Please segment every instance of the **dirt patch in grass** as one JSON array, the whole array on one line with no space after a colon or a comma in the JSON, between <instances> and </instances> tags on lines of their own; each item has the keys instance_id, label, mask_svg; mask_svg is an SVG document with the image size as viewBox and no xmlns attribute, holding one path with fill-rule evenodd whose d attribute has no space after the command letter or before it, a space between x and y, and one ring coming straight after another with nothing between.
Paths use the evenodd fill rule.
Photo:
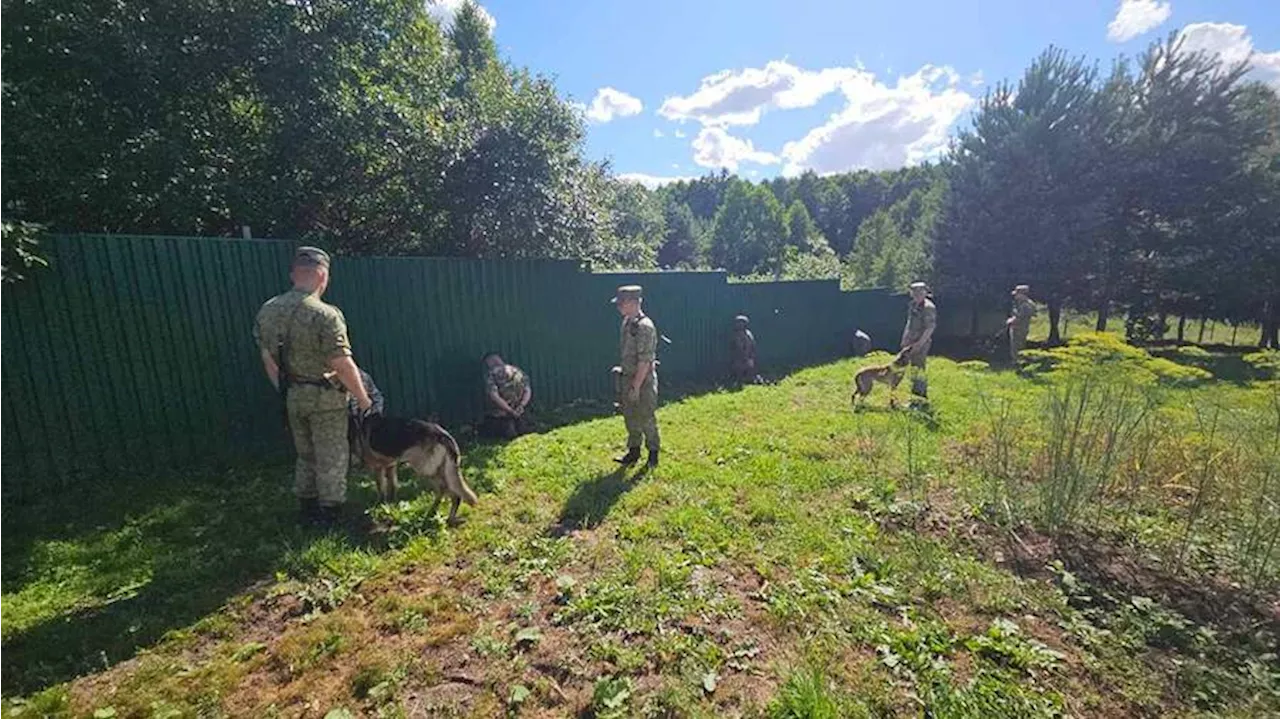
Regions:
<instances>
[{"instance_id":1,"label":"dirt patch in grass","mask_svg":"<svg viewBox=\"0 0 1280 719\"><path fill-rule=\"evenodd\" d=\"M1152 598L1174 609L1196 622L1242 632L1264 630L1280 637L1280 595L1260 593L1213 577L1179 575L1153 562L1144 560L1110 538L1092 534L1070 534L1055 541L1055 556L1061 559L1068 569L1092 585Z\"/></svg>"}]
</instances>

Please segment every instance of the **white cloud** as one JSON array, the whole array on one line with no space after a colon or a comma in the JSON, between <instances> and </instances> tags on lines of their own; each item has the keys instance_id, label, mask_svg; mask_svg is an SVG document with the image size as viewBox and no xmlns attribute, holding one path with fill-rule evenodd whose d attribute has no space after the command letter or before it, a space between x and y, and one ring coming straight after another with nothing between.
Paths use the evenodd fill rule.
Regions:
<instances>
[{"instance_id":1,"label":"white cloud","mask_svg":"<svg viewBox=\"0 0 1280 719\"><path fill-rule=\"evenodd\" d=\"M753 125L767 109L789 109L809 107L837 89L859 71L852 68L837 67L813 71L804 70L784 61L772 61L762 68L746 68L739 70L726 70L704 78L693 95L667 97L658 111L662 116L674 120L696 120L705 125Z\"/></svg>"},{"instance_id":2,"label":"white cloud","mask_svg":"<svg viewBox=\"0 0 1280 719\"><path fill-rule=\"evenodd\" d=\"M683 130L677 129L674 132L674 136L677 138L685 138L687 135Z\"/></svg>"},{"instance_id":3,"label":"white cloud","mask_svg":"<svg viewBox=\"0 0 1280 719\"><path fill-rule=\"evenodd\" d=\"M722 128L711 126L702 129L692 143L694 151L694 162L700 166L714 169L725 168L732 172L736 170L741 162L750 162L760 164L775 164L780 160L777 156L768 152L756 150L751 140L734 137Z\"/></svg>"},{"instance_id":4,"label":"white cloud","mask_svg":"<svg viewBox=\"0 0 1280 719\"><path fill-rule=\"evenodd\" d=\"M614 119L639 114L643 108L641 101L637 98L611 87L605 87L599 89L586 112L586 117L594 122L606 123Z\"/></svg>"},{"instance_id":5,"label":"white cloud","mask_svg":"<svg viewBox=\"0 0 1280 719\"><path fill-rule=\"evenodd\" d=\"M467 0L426 0L426 9L428 13L437 23L443 29L447 31L451 26L455 17ZM477 3L481 16L488 26L490 34L494 32L496 25L496 19L482 6Z\"/></svg>"},{"instance_id":6,"label":"white cloud","mask_svg":"<svg viewBox=\"0 0 1280 719\"><path fill-rule=\"evenodd\" d=\"M665 137L664 133L659 129L655 128L653 131L653 138L661 138Z\"/></svg>"},{"instance_id":7,"label":"white cloud","mask_svg":"<svg viewBox=\"0 0 1280 719\"><path fill-rule=\"evenodd\" d=\"M1154 0L1121 0L1116 16L1108 25L1108 39L1114 42L1124 42L1152 30L1166 21L1172 14L1171 3Z\"/></svg>"},{"instance_id":8,"label":"white cloud","mask_svg":"<svg viewBox=\"0 0 1280 719\"><path fill-rule=\"evenodd\" d=\"M627 182L636 182L650 189L654 189L663 185L681 181L687 181L697 179L696 177L688 176L657 176L644 173L623 173L616 176L619 180Z\"/></svg>"},{"instance_id":9,"label":"white cloud","mask_svg":"<svg viewBox=\"0 0 1280 719\"><path fill-rule=\"evenodd\" d=\"M962 79L952 68L927 65L911 76L899 78L894 88L879 82L872 73L862 72L841 87L847 101L846 106L799 140L787 143L783 148L784 174L793 175L811 169L823 175L861 168L876 170L896 168L937 157L947 146L949 128L975 101L974 97L957 87Z\"/></svg>"},{"instance_id":10,"label":"white cloud","mask_svg":"<svg viewBox=\"0 0 1280 719\"><path fill-rule=\"evenodd\" d=\"M1182 52L1199 52L1219 56L1225 65L1232 66L1242 62L1248 62L1250 69L1247 77L1267 84L1280 91L1280 51L1264 52L1255 50L1252 39L1245 26L1226 23L1195 23L1186 26L1179 33Z\"/></svg>"}]
</instances>

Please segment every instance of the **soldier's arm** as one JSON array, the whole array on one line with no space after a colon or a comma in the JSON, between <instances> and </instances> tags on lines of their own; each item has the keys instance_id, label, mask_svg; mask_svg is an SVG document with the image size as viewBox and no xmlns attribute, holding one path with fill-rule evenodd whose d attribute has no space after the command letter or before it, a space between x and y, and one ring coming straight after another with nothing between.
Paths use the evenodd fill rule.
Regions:
<instances>
[{"instance_id":1,"label":"soldier's arm","mask_svg":"<svg viewBox=\"0 0 1280 719\"><path fill-rule=\"evenodd\" d=\"M924 322L925 326L918 343L922 345L929 342L936 328L937 319L936 310L927 310L924 315Z\"/></svg>"},{"instance_id":2,"label":"soldier's arm","mask_svg":"<svg viewBox=\"0 0 1280 719\"><path fill-rule=\"evenodd\" d=\"M501 396L495 386L489 390L488 397L491 403L508 415L516 415L515 411Z\"/></svg>"},{"instance_id":3,"label":"soldier's arm","mask_svg":"<svg viewBox=\"0 0 1280 719\"><path fill-rule=\"evenodd\" d=\"M325 317L321 325L321 344L327 355L327 363L331 370L335 372L342 385L355 397L360 408L365 411L372 406L372 402L363 383L360 370L353 360L345 322L339 312Z\"/></svg>"},{"instance_id":4,"label":"soldier's arm","mask_svg":"<svg viewBox=\"0 0 1280 719\"><path fill-rule=\"evenodd\" d=\"M650 374L652 370L656 354L656 347L657 337L656 328L651 325L642 325L638 327L636 340L637 344L637 359L636 370L630 390L633 394L637 393Z\"/></svg>"},{"instance_id":5,"label":"soldier's arm","mask_svg":"<svg viewBox=\"0 0 1280 719\"><path fill-rule=\"evenodd\" d=\"M520 401L520 410L523 411L530 403L532 395L531 387L527 383Z\"/></svg>"},{"instance_id":6,"label":"soldier's arm","mask_svg":"<svg viewBox=\"0 0 1280 719\"><path fill-rule=\"evenodd\" d=\"M272 385L278 390L279 388L279 368L275 358L263 343L262 332L262 319L261 313L255 319L253 330L253 337L255 344L259 348L261 361L263 365L264 371Z\"/></svg>"},{"instance_id":7,"label":"soldier's arm","mask_svg":"<svg viewBox=\"0 0 1280 719\"><path fill-rule=\"evenodd\" d=\"M260 348L260 355L264 370L271 384L278 390L279 388L279 368L274 358L268 350Z\"/></svg>"}]
</instances>

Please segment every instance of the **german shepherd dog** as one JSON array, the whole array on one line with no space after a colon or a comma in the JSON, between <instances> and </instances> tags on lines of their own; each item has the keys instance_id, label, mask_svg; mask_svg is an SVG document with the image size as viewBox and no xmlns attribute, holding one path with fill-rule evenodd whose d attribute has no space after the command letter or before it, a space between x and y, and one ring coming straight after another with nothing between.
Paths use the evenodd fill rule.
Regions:
<instances>
[{"instance_id":1,"label":"german shepherd dog","mask_svg":"<svg viewBox=\"0 0 1280 719\"><path fill-rule=\"evenodd\" d=\"M892 394L902 380L910 360L910 349L903 349L886 364L868 366L861 369L854 375L854 387L851 399L852 404L856 409L860 404L870 393L877 382L883 383L889 386L891 394L890 401L891 408L897 404Z\"/></svg>"},{"instance_id":2,"label":"german shepherd dog","mask_svg":"<svg viewBox=\"0 0 1280 719\"><path fill-rule=\"evenodd\" d=\"M357 444L364 463L375 475L380 502L390 502L395 500L398 482L397 467L402 462L406 463L420 476L428 481L437 496L430 513L434 515L446 493L453 499L448 521L452 525L457 523L457 513L462 500L474 506L478 498L459 472L460 450L454 437L440 425L416 419L405 419L374 414L357 423Z\"/></svg>"}]
</instances>

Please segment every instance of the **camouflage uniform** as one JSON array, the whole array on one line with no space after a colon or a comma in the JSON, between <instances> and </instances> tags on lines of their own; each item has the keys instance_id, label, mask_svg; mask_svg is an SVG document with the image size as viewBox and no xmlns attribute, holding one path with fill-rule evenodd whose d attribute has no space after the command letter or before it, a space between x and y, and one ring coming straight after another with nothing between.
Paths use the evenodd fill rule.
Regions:
<instances>
[{"instance_id":1,"label":"camouflage uniform","mask_svg":"<svg viewBox=\"0 0 1280 719\"><path fill-rule=\"evenodd\" d=\"M1036 313L1035 304L1024 294L1019 297L1015 296L1013 311L1013 322L1010 327L1010 356L1012 361L1016 363L1019 358L1019 354L1026 344L1032 319Z\"/></svg>"},{"instance_id":2,"label":"camouflage uniform","mask_svg":"<svg viewBox=\"0 0 1280 719\"><path fill-rule=\"evenodd\" d=\"M657 331L653 321L642 313L623 320L620 332L621 381L619 401L628 433L628 448L638 450L643 440L651 453L660 450L660 438L655 414L658 401L658 384L657 369L655 365L640 387L638 398L632 400L630 390L639 364L653 363L656 355Z\"/></svg>"},{"instance_id":3,"label":"camouflage uniform","mask_svg":"<svg viewBox=\"0 0 1280 719\"><path fill-rule=\"evenodd\" d=\"M297 453L295 472L295 493L302 500L317 500L321 507L340 506L345 500L349 456L348 433L348 395L336 380L328 379L330 359L351 355L345 319L341 311L313 294L296 288L265 302L257 316L254 331L255 342L277 360L281 382L287 382L286 407L289 426ZM288 350L283 364L278 355L282 341Z\"/></svg>"},{"instance_id":4,"label":"camouflage uniform","mask_svg":"<svg viewBox=\"0 0 1280 719\"><path fill-rule=\"evenodd\" d=\"M927 397L926 359L931 345L932 337L923 342L918 341L929 331L936 328L937 320L937 311L933 301L926 297L921 303L909 301L908 316L903 337L903 346L911 345L910 361L912 369L912 393L922 398Z\"/></svg>"},{"instance_id":5,"label":"camouflage uniform","mask_svg":"<svg viewBox=\"0 0 1280 719\"><path fill-rule=\"evenodd\" d=\"M512 408L518 407L529 385L528 377L524 371L510 363L486 369L485 378L485 396L488 403L487 415L481 429L484 434L496 437L514 438L525 430L524 417L512 417L488 398L494 391Z\"/></svg>"},{"instance_id":6,"label":"camouflage uniform","mask_svg":"<svg viewBox=\"0 0 1280 719\"><path fill-rule=\"evenodd\" d=\"M487 371L485 379L485 393L487 397L495 391L512 409L519 405L529 384L526 374L518 367L509 364L505 364L500 366L491 368ZM505 417L509 416L498 406L490 402L488 412L490 417Z\"/></svg>"},{"instance_id":7,"label":"camouflage uniform","mask_svg":"<svg viewBox=\"0 0 1280 719\"><path fill-rule=\"evenodd\" d=\"M735 324L730 344L731 354L731 367L735 380L742 382L751 382L756 381L756 342L753 334L748 327L749 319L745 316L741 315L735 318Z\"/></svg>"}]
</instances>

